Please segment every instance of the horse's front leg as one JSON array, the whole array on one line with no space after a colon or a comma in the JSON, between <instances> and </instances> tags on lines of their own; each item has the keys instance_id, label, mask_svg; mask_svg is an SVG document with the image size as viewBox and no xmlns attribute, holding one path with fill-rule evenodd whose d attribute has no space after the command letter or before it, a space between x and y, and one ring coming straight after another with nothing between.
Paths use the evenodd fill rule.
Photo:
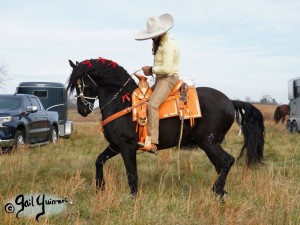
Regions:
<instances>
[{"instance_id":1,"label":"horse's front leg","mask_svg":"<svg viewBox=\"0 0 300 225\"><path fill-rule=\"evenodd\" d=\"M133 148L126 148L126 150L121 151L121 153L126 169L127 176L130 189L132 195L136 195L138 190L137 186L138 184L137 164L136 159L136 150Z\"/></svg>"},{"instance_id":2,"label":"horse's front leg","mask_svg":"<svg viewBox=\"0 0 300 225\"><path fill-rule=\"evenodd\" d=\"M284 123L285 119L286 116L282 116L281 121L282 125Z\"/></svg>"},{"instance_id":3,"label":"horse's front leg","mask_svg":"<svg viewBox=\"0 0 300 225\"><path fill-rule=\"evenodd\" d=\"M96 186L97 190L104 190L105 180L104 182L103 173L103 166L106 161L120 153L119 152L117 149L114 149L109 145L97 158L95 165L96 165Z\"/></svg>"}]
</instances>

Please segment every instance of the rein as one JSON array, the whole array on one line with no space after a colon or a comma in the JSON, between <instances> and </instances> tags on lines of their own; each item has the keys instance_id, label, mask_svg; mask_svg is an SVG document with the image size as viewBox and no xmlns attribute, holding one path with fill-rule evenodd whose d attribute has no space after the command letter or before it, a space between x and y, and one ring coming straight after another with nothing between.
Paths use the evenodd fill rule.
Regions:
<instances>
[{"instance_id":1,"label":"rein","mask_svg":"<svg viewBox=\"0 0 300 225\"><path fill-rule=\"evenodd\" d=\"M90 102L85 99L91 100L95 100L99 99L98 96L98 95L94 97L89 97L84 95L84 88L88 86L84 84L83 77L82 78L77 80L77 84L79 91L79 95L77 95L74 97L80 98L84 105L89 105L89 107L90 111L94 111L93 108L93 103ZM130 112L135 108L148 101L149 100L145 100L140 102L136 105L126 108L112 115L107 118L101 123L102 127L103 127L108 123L115 119L120 117ZM101 111L116 99L120 93L132 78L132 75L140 71L141 70L136 70L138 71L133 72L127 80L119 90L113 95L112 99L107 102L104 106L100 108L100 112ZM87 74L88 77L95 86L96 87L99 89L95 81ZM81 84L82 82L82 86Z\"/></svg>"},{"instance_id":2,"label":"rein","mask_svg":"<svg viewBox=\"0 0 300 225\"><path fill-rule=\"evenodd\" d=\"M130 74L130 77L128 79L120 89L113 97L113 98L102 107L101 106L100 111L102 110L112 102L112 101L116 99L118 95L123 89L132 78L132 75L140 71L142 71L140 70L142 69L138 70ZM96 86L97 88L97 85Z\"/></svg>"},{"instance_id":3,"label":"rein","mask_svg":"<svg viewBox=\"0 0 300 225\"><path fill-rule=\"evenodd\" d=\"M135 108L148 101L149 100L147 100L139 102L139 104L135 105L132 106L122 110L110 116L103 121L102 120L101 126L103 127L108 123L130 112ZM132 75L137 73L138 72L142 70L138 70L134 72L133 72L128 79L121 88L113 97L112 99L101 108L100 107L100 111L106 107L108 105L115 99L116 99L118 95L123 89L126 85L132 78Z\"/></svg>"},{"instance_id":4,"label":"rein","mask_svg":"<svg viewBox=\"0 0 300 225\"><path fill-rule=\"evenodd\" d=\"M119 90L116 94L114 94L113 98L109 101L102 107L101 106L100 111L104 109L106 107L114 100L118 97L119 94L127 84L132 78L133 77L129 77L128 79L124 84Z\"/></svg>"},{"instance_id":5,"label":"rein","mask_svg":"<svg viewBox=\"0 0 300 225\"><path fill-rule=\"evenodd\" d=\"M98 95L94 97L89 97L84 95L84 88L89 86L84 84L83 77L82 78L77 80L77 85L79 89L80 92L78 96L77 94L75 97L79 97L84 104L85 105L89 105L89 109L92 111L94 111L93 108L93 103L90 102L85 99L93 100L97 100L98 99ZM132 78L131 76L130 76L121 88L120 88L118 92L114 94L113 98L109 101L102 107L101 106L100 111L104 109L106 107L114 100L118 97L119 94L124 88L127 84ZM87 76L92 82L95 86L96 87L99 89L97 85L93 79L87 74ZM82 81L82 86L81 84Z\"/></svg>"}]
</instances>

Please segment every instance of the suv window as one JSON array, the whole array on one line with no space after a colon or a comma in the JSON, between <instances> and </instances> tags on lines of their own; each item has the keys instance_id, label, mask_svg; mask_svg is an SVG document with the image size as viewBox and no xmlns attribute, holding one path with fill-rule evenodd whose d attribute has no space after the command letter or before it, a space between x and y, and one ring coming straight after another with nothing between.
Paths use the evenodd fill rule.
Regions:
<instances>
[{"instance_id":1,"label":"suv window","mask_svg":"<svg viewBox=\"0 0 300 225\"><path fill-rule=\"evenodd\" d=\"M21 104L20 98L3 97L1 97L0 100L0 109L6 109L11 110L18 109L20 106L20 102Z\"/></svg>"},{"instance_id":2,"label":"suv window","mask_svg":"<svg viewBox=\"0 0 300 225\"><path fill-rule=\"evenodd\" d=\"M28 97L24 97L23 104L23 105L25 109L29 106L31 106L31 105L30 101Z\"/></svg>"},{"instance_id":3,"label":"suv window","mask_svg":"<svg viewBox=\"0 0 300 225\"><path fill-rule=\"evenodd\" d=\"M30 99L33 106L37 106L38 107L38 111L41 111L41 107L37 99L33 97L30 98Z\"/></svg>"}]
</instances>

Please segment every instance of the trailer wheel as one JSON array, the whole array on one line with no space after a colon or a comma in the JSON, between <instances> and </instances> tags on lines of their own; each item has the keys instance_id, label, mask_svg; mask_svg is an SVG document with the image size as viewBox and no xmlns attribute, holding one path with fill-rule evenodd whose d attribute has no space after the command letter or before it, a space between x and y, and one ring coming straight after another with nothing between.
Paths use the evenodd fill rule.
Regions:
<instances>
[{"instance_id":1,"label":"trailer wheel","mask_svg":"<svg viewBox=\"0 0 300 225\"><path fill-rule=\"evenodd\" d=\"M51 126L50 132L50 136L49 141L54 144L56 144L58 140L58 135L57 130L55 126Z\"/></svg>"},{"instance_id":2,"label":"trailer wheel","mask_svg":"<svg viewBox=\"0 0 300 225\"><path fill-rule=\"evenodd\" d=\"M292 123L292 128L291 126L292 132L293 133L297 133L298 131L298 126L296 121L294 120Z\"/></svg>"},{"instance_id":3,"label":"trailer wheel","mask_svg":"<svg viewBox=\"0 0 300 225\"><path fill-rule=\"evenodd\" d=\"M290 121L291 120L288 120L286 125L286 129L290 134L292 131L292 125Z\"/></svg>"}]
</instances>

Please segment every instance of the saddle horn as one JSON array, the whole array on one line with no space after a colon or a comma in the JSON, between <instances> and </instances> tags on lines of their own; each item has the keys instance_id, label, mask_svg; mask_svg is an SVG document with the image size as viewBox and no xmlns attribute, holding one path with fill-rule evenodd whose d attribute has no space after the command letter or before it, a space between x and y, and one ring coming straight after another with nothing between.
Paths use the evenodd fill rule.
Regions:
<instances>
[{"instance_id":1,"label":"saddle horn","mask_svg":"<svg viewBox=\"0 0 300 225\"><path fill-rule=\"evenodd\" d=\"M145 76L136 72L134 74L139 80L140 81L147 81L148 78Z\"/></svg>"}]
</instances>

